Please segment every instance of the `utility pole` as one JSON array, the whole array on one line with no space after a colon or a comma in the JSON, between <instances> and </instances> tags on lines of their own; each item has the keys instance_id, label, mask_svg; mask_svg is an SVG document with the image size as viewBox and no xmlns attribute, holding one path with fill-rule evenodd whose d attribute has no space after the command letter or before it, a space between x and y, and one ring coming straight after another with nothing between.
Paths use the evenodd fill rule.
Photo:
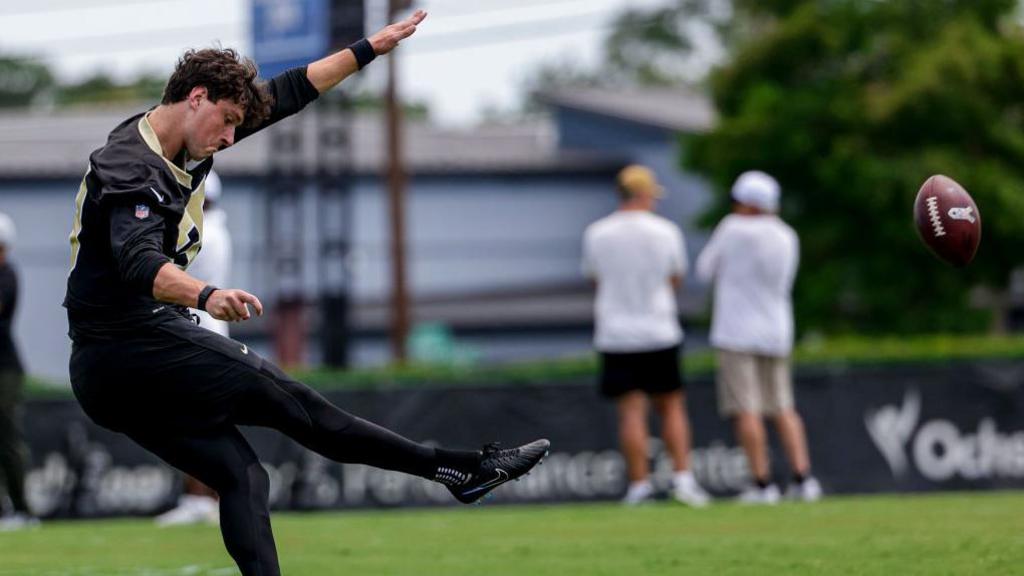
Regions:
<instances>
[{"instance_id":1,"label":"utility pole","mask_svg":"<svg viewBox=\"0 0 1024 576\"><path fill-rule=\"evenodd\" d=\"M347 85L342 86L323 95L317 101L316 129L318 133L317 152L317 218L319 246L319 261L316 268L319 274L319 293L320 331L322 360L325 365L336 368L347 368L350 362L349 351L352 342L350 307L353 279L349 261L352 238L354 202L352 189L354 174L351 139L353 111L347 92ZM329 52L335 52L365 36L364 24L366 13L364 0L330 0L329 35Z\"/></svg>"},{"instance_id":2,"label":"utility pole","mask_svg":"<svg viewBox=\"0 0 1024 576\"><path fill-rule=\"evenodd\" d=\"M318 270L321 350L323 364L335 368L347 368L349 364L349 351L351 337L349 308L352 278L349 262L353 220L352 181L353 177L352 150L350 141L352 110L347 94L341 89L321 96L316 106L318 135L317 152L317 236L319 240L319 255Z\"/></svg>"},{"instance_id":3,"label":"utility pole","mask_svg":"<svg viewBox=\"0 0 1024 576\"><path fill-rule=\"evenodd\" d=\"M397 49L388 55L388 79L386 91L387 113L387 152L388 172L387 177L390 221L391 227L391 276L392 280L391 309L392 314L391 345L393 361L404 364L407 359L406 343L410 321L406 271L405 234L405 188L406 180L402 150L402 113L397 94ZM408 6L408 0L389 0L388 21L393 22L400 10Z\"/></svg>"}]
</instances>

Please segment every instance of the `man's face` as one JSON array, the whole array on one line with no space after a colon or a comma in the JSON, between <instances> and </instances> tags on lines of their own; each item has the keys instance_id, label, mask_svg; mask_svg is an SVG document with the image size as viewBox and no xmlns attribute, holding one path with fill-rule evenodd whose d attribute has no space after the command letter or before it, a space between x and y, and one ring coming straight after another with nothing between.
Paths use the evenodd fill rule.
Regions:
<instances>
[{"instance_id":1,"label":"man's face","mask_svg":"<svg viewBox=\"0 0 1024 576\"><path fill-rule=\"evenodd\" d=\"M240 105L227 98L222 98L216 102L209 101L205 87L195 87L188 98L189 111L185 123L185 145L191 159L203 159L222 149L234 144L235 129L244 119L244 111Z\"/></svg>"}]
</instances>

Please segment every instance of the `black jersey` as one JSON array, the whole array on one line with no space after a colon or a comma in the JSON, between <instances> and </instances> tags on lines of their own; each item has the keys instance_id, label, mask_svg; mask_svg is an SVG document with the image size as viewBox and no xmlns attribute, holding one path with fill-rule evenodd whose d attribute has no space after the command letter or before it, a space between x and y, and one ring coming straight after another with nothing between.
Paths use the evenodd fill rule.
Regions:
<instances>
[{"instance_id":1,"label":"black jersey","mask_svg":"<svg viewBox=\"0 0 1024 576\"><path fill-rule=\"evenodd\" d=\"M16 310L18 293L18 284L17 275L14 268L7 262L0 264L0 370L15 370L21 372L22 367L12 334L12 326L14 314Z\"/></svg>"},{"instance_id":2,"label":"black jersey","mask_svg":"<svg viewBox=\"0 0 1024 576\"><path fill-rule=\"evenodd\" d=\"M154 316L163 306L153 298L153 283L159 269L170 261L185 270L201 249L203 220L204 182L213 165L212 157L193 164L182 158L179 164L163 157L160 144L149 122L148 112L129 118L111 132L105 145L90 155L88 168L75 198L76 210L71 235L71 266L64 305L68 310L71 337L75 340L113 338L150 325ZM261 125L236 129L235 142L300 110L320 94L308 80L305 67L289 70L268 82L273 104L271 114Z\"/></svg>"}]
</instances>

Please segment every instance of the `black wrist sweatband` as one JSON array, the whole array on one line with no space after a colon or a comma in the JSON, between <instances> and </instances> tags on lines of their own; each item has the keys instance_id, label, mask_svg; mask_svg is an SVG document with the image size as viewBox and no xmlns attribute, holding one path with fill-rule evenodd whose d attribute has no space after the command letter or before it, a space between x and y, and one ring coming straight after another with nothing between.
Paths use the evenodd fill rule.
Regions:
<instances>
[{"instance_id":1,"label":"black wrist sweatband","mask_svg":"<svg viewBox=\"0 0 1024 576\"><path fill-rule=\"evenodd\" d=\"M360 70L370 63L376 58L376 54L370 42L365 38L364 38L346 47L354 53L357 65Z\"/></svg>"},{"instance_id":2,"label":"black wrist sweatband","mask_svg":"<svg viewBox=\"0 0 1024 576\"><path fill-rule=\"evenodd\" d=\"M206 304L209 298L213 293L220 288L210 285L206 285L201 291L198 297L197 302L197 309L202 311L206 311Z\"/></svg>"}]
</instances>

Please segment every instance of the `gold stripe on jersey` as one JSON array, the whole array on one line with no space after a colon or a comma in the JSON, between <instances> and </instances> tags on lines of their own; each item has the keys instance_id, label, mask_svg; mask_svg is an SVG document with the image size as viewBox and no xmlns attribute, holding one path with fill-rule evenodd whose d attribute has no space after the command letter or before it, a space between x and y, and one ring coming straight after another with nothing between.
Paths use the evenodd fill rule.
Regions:
<instances>
[{"instance_id":1,"label":"gold stripe on jersey","mask_svg":"<svg viewBox=\"0 0 1024 576\"><path fill-rule=\"evenodd\" d=\"M205 198L205 178L196 190L192 192L190 198L178 227L178 236L176 250L179 254L184 253L187 259L187 264L181 268L186 268L198 254L201 248L203 225L203 206Z\"/></svg>"},{"instance_id":2,"label":"gold stripe on jersey","mask_svg":"<svg viewBox=\"0 0 1024 576\"><path fill-rule=\"evenodd\" d=\"M139 131L143 139L150 148L154 152L169 166L177 181L181 185L191 189L192 185L192 176L185 170L163 156L163 152L159 140L148 119L149 112L140 119L138 126Z\"/></svg>"},{"instance_id":3,"label":"gold stripe on jersey","mask_svg":"<svg viewBox=\"0 0 1024 576\"><path fill-rule=\"evenodd\" d=\"M78 237L82 228L82 211L84 202L87 195L87 186L86 182L91 169L91 164L87 169L83 178L75 199L75 213L73 223L73 227L69 238L71 246L71 260L69 273L75 269L80 248L80 243Z\"/></svg>"},{"instance_id":4,"label":"gold stripe on jersey","mask_svg":"<svg viewBox=\"0 0 1024 576\"><path fill-rule=\"evenodd\" d=\"M200 251L203 225L203 207L205 196L205 179L191 194L182 217L178 225L178 234L176 246L176 251L179 256L184 255L186 260L184 265L180 265L180 259L176 258L181 268L186 269ZM159 140L148 119L148 113L139 120L138 129L143 139L153 152L162 158L173 173L177 183L191 190L192 184L192 175L163 156L163 152Z\"/></svg>"}]
</instances>

